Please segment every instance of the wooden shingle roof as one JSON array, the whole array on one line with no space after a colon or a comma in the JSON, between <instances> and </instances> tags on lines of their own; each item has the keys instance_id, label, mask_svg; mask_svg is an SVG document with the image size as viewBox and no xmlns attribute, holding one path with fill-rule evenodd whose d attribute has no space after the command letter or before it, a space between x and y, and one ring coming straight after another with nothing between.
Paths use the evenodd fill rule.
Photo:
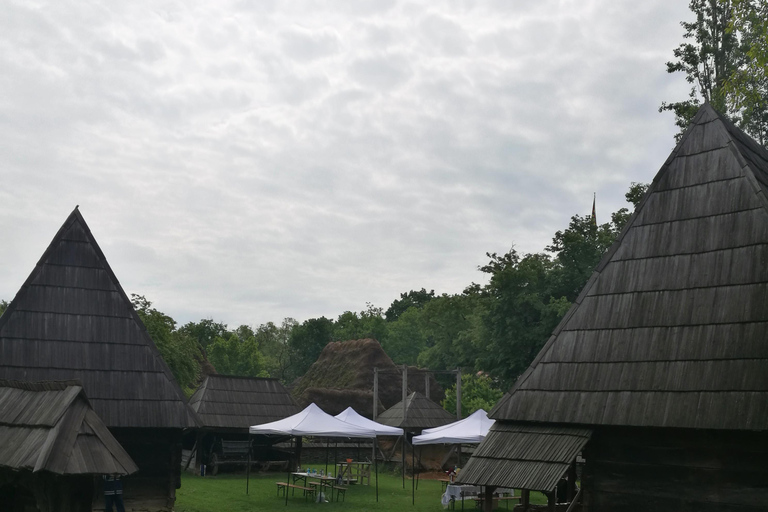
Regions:
<instances>
[{"instance_id":1,"label":"wooden shingle roof","mask_svg":"<svg viewBox=\"0 0 768 512\"><path fill-rule=\"evenodd\" d=\"M79 382L12 382L0 380L0 466L15 470L44 471L62 475L89 474L130 474L139 470L134 462L112 435L91 407Z\"/></svg>"},{"instance_id":2,"label":"wooden shingle roof","mask_svg":"<svg viewBox=\"0 0 768 512\"><path fill-rule=\"evenodd\" d=\"M590 438L592 433L590 429L561 426L543 425L519 422L495 422L487 436L475 451L458 476L459 483L486 485L506 488L535 490L547 492L552 490Z\"/></svg>"},{"instance_id":3,"label":"wooden shingle roof","mask_svg":"<svg viewBox=\"0 0 768 512\"><path fill-rule=\"evenodd\" d=\"M196 414L190 409L182 392L119 283L77 207L69 216L4 314L0 318L0 379L27 381L63 380L77 379L82 383L94 409L108 427L162 427L183 428L197 426Z\"/></svg>"},{"instance_id":4,"label":"wooden shingle roof","mask_svg":"<svg viewBox=\"0 0 768 512\"><path fill-rule=\"evenodd\" d=\"M406 416L404 420L403 415L403 404L402 400L395 405L378 416L376 421L385 425L403 428L404 430L430 428L445 425L456 421L456 417L444 409L439 405L420 393L414 391L406 399Z\"/></svg>"},{"instance_id":5,"label":"wooden shingle roof","mask_svg":"<svg viewBox=\"0 0 768 512\"><path fill-rule=\"evenodd\" d=\"M277 379L241 377L218 375L209 375L190 399L190 405L198 414L204 427L211 428L240 429L246 431L250 426L275 421L298 413L300 409L286 389Z\"/></svg>"},{"instance_id":6,"label":"wooden shingle roof","mask_svg":"<svg viewBox=\"0 0 768 512\"><path fill-rule=\"evenodd\" d=\"M608 251L577 300L530 367L490 413L494 419L590 425L614 425L722 429L768 429L768 152L707 105L701 108L685 135L653 180L649 190L614 246Z\"/></svg>"}]
</instances>

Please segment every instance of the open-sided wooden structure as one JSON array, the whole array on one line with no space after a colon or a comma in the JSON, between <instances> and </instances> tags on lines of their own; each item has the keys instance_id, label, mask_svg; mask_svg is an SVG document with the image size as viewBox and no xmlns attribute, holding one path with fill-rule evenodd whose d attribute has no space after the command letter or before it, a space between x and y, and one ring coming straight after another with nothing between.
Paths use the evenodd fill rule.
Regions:
<instances>
[{"instance_id":1,"label":"open-sided wooden structure","mask_svg":"<svg viewBox=\"0 0 768 512\"><path fill-rule=\"evenodd\" d=\"M81 382L94 410L139 467L139 471L125 480L125 501L127 509L168 510L174 506L176 488L180 485L181 429L199 426L197 416L189 407L182 392L124 292L77 207L66 220L0 320L0 379L32 381L77 379Z\"/></svg>"},{"instance_id":2,"label":"open-sided wooden structure","mask_svg":"<svg viewBox=\"0 0 768 512\"><path fill-rule=\"evenodd\" d=\"M0 380L0 479L0 509L15 511L33 507L41 512L71 512L91 510L95 478L105 474L127 475L136 472L138 468L93 410L79 382L21 382Z\"/></svg>"},{"instance_id":3,"label":"open-sided wooden structure","mask_svg":"<svg viewBox=\"0 0 768 512\"><path fill-rule=\"evenodd\" d=\"M300 409L286 389L279 380L271 378L240 377L215 374L207 377L189 400L190 406L197 412L203 427L199 432L195 445L195 456L215 472L220 463L247 463L248 435L249 427L282 419L297 413ZM270 449L272 440L256 438L252 462L261 462L263 467L269 467L266 463L274 458L281 458L278 453Z\"/></svg>"},{"instance_id":4,"label":"open-sided wooden structure","mask_svg":"<svg viewBox=\"0 0 768 512\"><path fill-rule=\"evenodd\" d=\"M768 328L768 152L708 106L701 107L692 124L652 182L648 192L613 247L606 254L575 303L531 365L489 415L498 421L458 478L464 483L551 491L581 450L585 461L582 479L584 512L641 511L758 512L768 505Z\"/></svg>"}]
</instances>

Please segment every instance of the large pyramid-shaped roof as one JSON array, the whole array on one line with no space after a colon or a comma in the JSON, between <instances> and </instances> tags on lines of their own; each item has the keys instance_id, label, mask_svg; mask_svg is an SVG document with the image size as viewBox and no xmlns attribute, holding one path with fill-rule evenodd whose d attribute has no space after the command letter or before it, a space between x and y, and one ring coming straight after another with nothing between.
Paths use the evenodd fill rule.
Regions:
<instances>
[{"instance_id":1,"label":"large pyramid-shaped roof","mask_svg":"<svg viewBox=\"0 0 768 512\"><path fill-rule=\"evenodd\" d=\"M768 429L768 158L767 152L706 104L701 108L687 132L656 176L648 192L614 246L608 251L575 303L527 371L490 414L495 419L599 425L622 425L719 429Z\"/></svg>"},{"instance_id":2,"label":"large pyramid-shaped roof","mask_svg":"<svg viewBox=\"0 0 768 512\"><path fill-rule=\"evenodd\" d=\"M181 428L197 426L198 421L195 415L111 269L77 207L69 216L4 314L0 318L0 379L27 381L62 380L78 379L82 383L94 409L108 427L164 427Z\"/></svg>"}]
</instances>

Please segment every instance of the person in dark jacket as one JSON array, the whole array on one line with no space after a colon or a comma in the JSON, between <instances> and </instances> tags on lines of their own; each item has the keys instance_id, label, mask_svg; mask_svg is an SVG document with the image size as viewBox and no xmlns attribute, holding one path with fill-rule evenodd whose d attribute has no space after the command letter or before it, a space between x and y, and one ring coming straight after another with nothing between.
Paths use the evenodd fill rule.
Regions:
<instances>
[{"instance_id":1,"label":"person in dark jacket","mask_svg":"<svg viewBox=\"0 0 768 512\"><path fill-rule=\"evenodd\" d=\"M123 494L123 485L119 475L103 475L104 483L105 509L106 512L113 512L113 504L116 508L117 512L125 512L122 496Z\"/></svg>"}]
</instances>

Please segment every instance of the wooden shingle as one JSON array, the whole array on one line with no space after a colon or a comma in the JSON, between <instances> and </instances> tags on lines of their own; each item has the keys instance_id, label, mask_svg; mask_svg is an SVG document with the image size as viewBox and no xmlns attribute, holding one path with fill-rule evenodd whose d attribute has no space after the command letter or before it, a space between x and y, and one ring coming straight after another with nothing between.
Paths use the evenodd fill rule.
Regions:
<instances>
[{"instance_id":1,"label":"wooden shingle","mask_svg":"<svg viewBox=\"0 0 768 512\"><path fill-rule=\"evenodd\" d=\"M765 193L768 182L768 153L706 104L698 113L690 129L654 179L647 194L614 246L609 250L575 304L531 366L489 415L498 420L602 425L724 429L765 429L768 425L768 331L768 204Z\"/></svg>"},{"instance_id":2,"label":"wooden shingle","mask_svg":"<svg viewBox=\"0 0 768 512\"><path fill-rule=\"evenodd\" d=\"M0 379L27 381L65 380L76 379L81 382L95 411L108 427L137 427L184 428L197 426L197 417L187 404L186 399L123 290L77 207L66 220L0 320Z\"/></svg>"}]
</instances>

